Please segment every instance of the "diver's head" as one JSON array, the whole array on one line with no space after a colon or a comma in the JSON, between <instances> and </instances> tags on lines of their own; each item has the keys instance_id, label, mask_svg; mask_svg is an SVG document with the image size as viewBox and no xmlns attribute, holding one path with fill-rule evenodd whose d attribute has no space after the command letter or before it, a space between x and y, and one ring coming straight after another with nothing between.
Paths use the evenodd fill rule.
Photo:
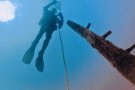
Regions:
<instances>
[{"instance_id":1,"label":"diver's head","mask_svg":"<svg viewBox=\"0 0 135 90\"><path fill-rule=\"evenodd\" d=\"M62 3L60 1L56 1L58 2L50 8L50 10L51 12L56 14L57 12L61 11L61 7Z\"/></svg>"},{"instance_id":2,"label":"diver's head","mask_svg":"<svg viewBox=\"0 0 135 90\"><path fill-rule=\"evenodd\" d=\"M57 2L54 6L56 9L60 11L61 9L62 4L61 1L57 1Z\"/></svg>"}]
</instances>

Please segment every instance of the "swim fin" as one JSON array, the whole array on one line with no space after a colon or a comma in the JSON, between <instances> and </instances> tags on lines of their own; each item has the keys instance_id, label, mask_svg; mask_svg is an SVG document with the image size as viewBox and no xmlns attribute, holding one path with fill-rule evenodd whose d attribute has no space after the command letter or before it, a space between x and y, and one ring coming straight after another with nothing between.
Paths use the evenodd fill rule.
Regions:
<instances>
[{"instance_id":1,"label":"swim fin","mask_svg":"<svg viewBox=\"0 0 135 90\"><path fill-rule=\"evenodd\" d=\"M41 55L39 54L36 60L36 61L35 65L38 71L43 72L44 66L43 55Z\"/></svg>"},{"instance_id":2,"label":"swim fin","mask_svg":"<svg viewBox=\"0 0 135 90\"><path fill-rule=\"evenodd\" d=\"M33 58L35 50L35 47L30 47L26 52L23 57L22 61L26 64L30 64Z\"/></svg>"}]
</instances>

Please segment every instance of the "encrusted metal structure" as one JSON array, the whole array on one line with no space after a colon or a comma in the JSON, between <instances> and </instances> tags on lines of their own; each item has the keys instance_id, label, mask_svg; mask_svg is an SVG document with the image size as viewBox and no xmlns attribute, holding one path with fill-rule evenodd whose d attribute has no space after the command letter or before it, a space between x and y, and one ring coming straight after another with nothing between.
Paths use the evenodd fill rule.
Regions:
<instances>
[{"instance_id":1,"label":"encrusted metal structure","mask_svg":"<svg viewBox=\"0 0 135 90\"><path fill-rule=\"evenodd\" d=\"M135 56L130 53L135 47L135 44L133 45L129 48L125 50L121 48L118 47L112 43L110 41L106 40L106 37L110 35L113 32L109 31L105 34L102 36L100 36L96 34L90 30L89 31L90 23L86 26L88 27L84 27L72 21L68 20L67 24L76 32L78 33L89 42L92 47L94 48L108 60L120 73L135 85Z\"/></svg>"}]
</instances>

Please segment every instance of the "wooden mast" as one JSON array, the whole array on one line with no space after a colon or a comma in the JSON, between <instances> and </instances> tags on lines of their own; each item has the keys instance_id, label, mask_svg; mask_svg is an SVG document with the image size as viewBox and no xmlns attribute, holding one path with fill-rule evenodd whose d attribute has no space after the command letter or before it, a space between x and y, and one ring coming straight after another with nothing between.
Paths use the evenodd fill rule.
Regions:
<instances>
[{"instance_id":1,"label":"wooden mast","mask_svg":"<svg viewBox=\"0 0 135 90\"><path fill-rule=\"evenodd\" d=\"M68 26L72 28L73 30L79 34L88 41L89 44L94 48L103 56L117 69L120 73L135 85L135 56L130 53L135 47L135 44L133 45L129 48L125 50L122 49L118 47L112 43L110 41L106 40L106 37L110 35L113 32L109 31L105 34L102 36L100 36L96 34L90 30L89 31L90 23L86 26L88 27L84 27L72 21L68 20L68 23L67 21Z\"/></svg>"}]
</instances>

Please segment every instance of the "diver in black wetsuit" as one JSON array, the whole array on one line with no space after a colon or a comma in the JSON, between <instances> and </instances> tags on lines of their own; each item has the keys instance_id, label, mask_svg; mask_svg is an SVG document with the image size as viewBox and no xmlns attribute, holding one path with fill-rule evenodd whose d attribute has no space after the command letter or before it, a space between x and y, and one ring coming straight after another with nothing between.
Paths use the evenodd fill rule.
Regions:
<instances>
[{"instance_id":1,"label":"diver in black wetsuit","mask_svg":"<svg viewBox=\"0 0 135 90\"><path fill-rule=\"evenodd\" d=\"M39 32L35 39L32 43L31 46L26 52L24 56L22 61L27 64L30 64L33 58L34 54L34 53L36 46L43 35L45 32L46 34L46 38L43 43L42 49L39 51L38 56L36 60L36 61L35 65L38 71L43 72L44 64L43 60L43 56L44 52L48 45L54 31L61 28L63 25L64 19L63 21L63 16L61 12L57 13L57 9L53 7L50 9L52 10L49 10L51 6L52 6L57 3L57 1L55 0L53 1L42 9L44 10L43 15L43 16L40 21L39 24L41 27Z\"/></svg>"}]
</instances>

